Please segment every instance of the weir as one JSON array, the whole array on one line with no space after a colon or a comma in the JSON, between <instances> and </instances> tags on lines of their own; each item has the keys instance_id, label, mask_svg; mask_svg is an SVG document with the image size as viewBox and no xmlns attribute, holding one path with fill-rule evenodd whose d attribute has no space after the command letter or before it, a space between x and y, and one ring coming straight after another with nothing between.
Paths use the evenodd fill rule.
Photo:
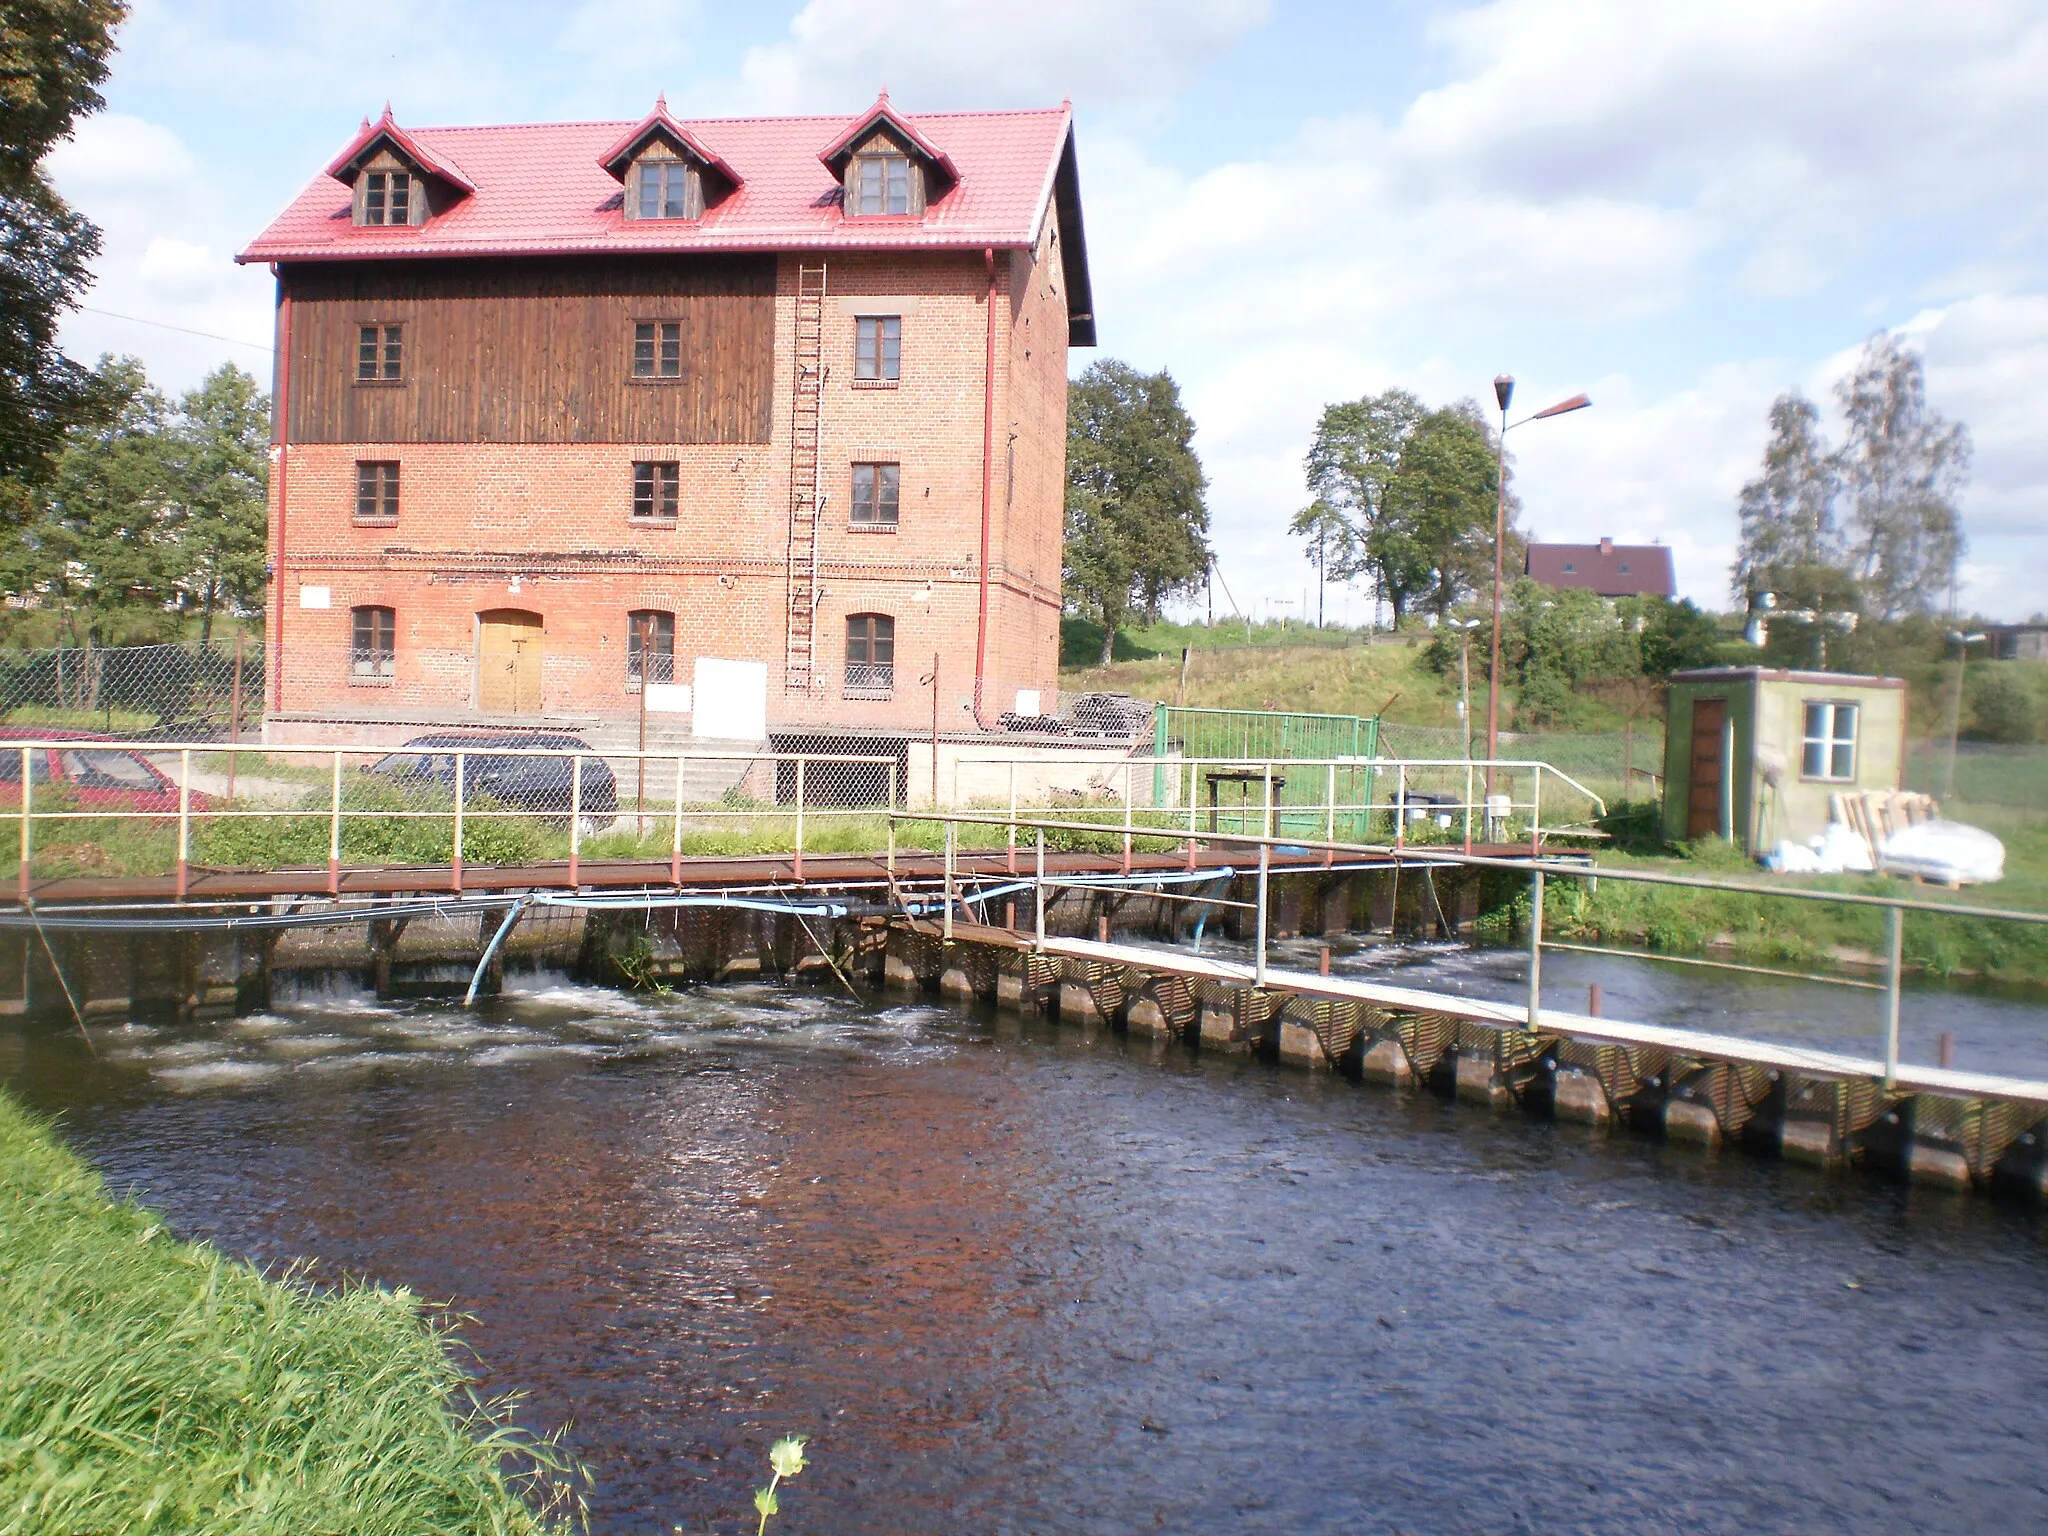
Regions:
<instances>
[{"instance_id":1,"label":"weir","mask_svg":"<svg viewBox=\"0 0 2048 1536\"><path fill-rule=\"evenodd\" d=\"M0 909L0 1010L77 1023L111 1017L189 1019L269 1008L276 988L315 987L337 973L384 998L479 999L501 990L506 968L546 968L625 986L793 977L863 992L927 991L1209 1052L1246 1053L1391 1089L1439 1094L1505 1112L1543 1116L1990 1192L2048 1198L2048 1081L1903 1063L1898 1050L1902 925L1912 912L2016 923L2048 923L2048 914L1602 868L1539 827L1540 781L1525 824L1508 827L1495 797L1477 798L1485 763L1448 765L1470 785L1436 830L1463 816L1465 839L1410 843L1412 766L1376 761L1357 801L1340 800L1334 763L1326 803L1301 809L1276 803L1274 764L1209 765L1206 773L1263 781L1261 796L1228 826L1198 798L1196 765L1178 765L1175 805L1145 805L1127 788L1120 806L1072 811L885 810L887 847L880 852L577 859L516 866L466 864L223 871L181 867L173 876L59 877L23 882L27 898ZM1805 976L1883 993L1888 1030L1880 1057L1560 1010L1542 998L1544 952L1601 948L1545 941L1541 918L1546 880L1636 880L1678 886L1883 909L1889 945L1883 977ZM1498 928L1526 889L1527 996L1516 1004L1272 965L1274 939L1358 932L1460 938L1485 913ZM1326 835L1333 826L1369 826L1390 823L1393 842L1348 842ZM899 849L900 828L944 834L939 851ZM1250 958L1202 952L1219 932Z\"/></svg>"}]
</instances>

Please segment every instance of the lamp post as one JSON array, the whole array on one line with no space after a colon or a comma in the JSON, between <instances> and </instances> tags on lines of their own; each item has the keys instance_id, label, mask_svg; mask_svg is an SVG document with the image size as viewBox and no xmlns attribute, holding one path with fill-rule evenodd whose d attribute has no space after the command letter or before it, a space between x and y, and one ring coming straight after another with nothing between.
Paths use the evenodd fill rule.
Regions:
<instances>
[{"instance_id":1,"label":"lamp post","mask_svg":"<svg viewBox=\"0 0 2048 1536\"><path fill-rule=\"evenodd\" d=\"M1955 686L1950 709L1948 753L1944 777L1943 803L1953 799L1961 704L1964 685L1967 650L1970 645L1984 643L1987 637L1981 632L1966 633L1959 630L1949 630L1946 636L1947 641L1957 646L1957 662Z\"/></svg>"},{"instance_id":2,"label":"lamp post","mask_svg":"<svg viewBox=\"0 0 2048 1536\"><path fill-rule=\"evenodd\" d=\"M1497 443L1497 494L1491 652L1488 693L1487 754L1489 764L1497 758L1501 632L1504 583L1505 495L1505 438L1510 426L1507 415L1515 384L1513 376L1503 374L1494 379L1494 389L1503 421ZM1517 426L1587 408L1592 404L1588 395L1580 393L1511 424ZM1489 798L1493 792L1494 770L1489 766L1487 780Z\"/></svg>"},{"instance_id":3,"label":"lamp post","mask_svg":"<svg viewBox=\"0 0 2048 1536\"><path fill-rule=\"evenodd\" d=\"M1472 741L1472 725L1470 716L1469 645L1472 631L1482 622L1476 618L1460 620L1448 620L1448 626L1460 632L1460 691L1459 714L1463 731L1463 755L1469 764Z\"/></svg>"}]
</instances>

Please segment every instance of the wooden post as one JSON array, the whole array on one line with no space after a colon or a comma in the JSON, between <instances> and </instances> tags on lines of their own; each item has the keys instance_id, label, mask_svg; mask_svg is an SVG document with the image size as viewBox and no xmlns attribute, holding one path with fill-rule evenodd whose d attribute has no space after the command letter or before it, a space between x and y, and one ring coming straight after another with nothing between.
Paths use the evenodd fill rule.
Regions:
<instances>
[{"instance_id":1,"label":"wooden post","mask_svg":"<svg viewBox=\"0 0 2048 1536\"><path fill-rule=\"evenodd\" d=\"M646 831L645 814L647 731L647 700L652 671L651 625L644 615L636 621L639 643L640 683L638 699L638 744L636 810L636 836L644 837Z\"/></svg>"},{"instance_id":2,"label":"wooden post","mask_svg":"<svg viewBox=\"0 0 2048 1536\"><path fill-rule=\"evenodd\" d=\"M227 772L226 798L231 800L235 797L237 761L235 747L239 740L241 729L246 631L237 631L231 689L231 710Z\"/></svg>"},{"instance_id":3,"label":"wooden post","mask_svg":"<svg viewBox=\"0 0 2048 1536\"><path fill-rule=\"evenodd\" d=\"M1596 982L1589 985L1588 1004L1588 1015L1596 1018L1602 1016L1602 1005L1603 1001L1601 984Z\"/></svg>"}]
</instances>

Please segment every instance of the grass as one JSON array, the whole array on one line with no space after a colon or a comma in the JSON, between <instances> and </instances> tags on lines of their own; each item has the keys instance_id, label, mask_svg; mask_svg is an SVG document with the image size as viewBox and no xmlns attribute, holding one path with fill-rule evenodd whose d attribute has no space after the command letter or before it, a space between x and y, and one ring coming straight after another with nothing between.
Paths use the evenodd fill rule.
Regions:
<instances>
[{"instance_id":1,"label":"grass","mask_svg":"<svg viewBox=\"0 0 2048 1536\"><path fill-rule=\"evenodd\" d=\"M8 725L19 727L33 726L119 735L147 732L158 727L159 718L151 714L120 708L87 709L37 705L23 705L8 711L4 719Z\"/></svg>"},{"instance_id":2,"label":"grass","mask_svg":"<svg viewBox=\"0 0 2048 1536\"><path fill-rule=\"evenodd\" d=\"M318 1292L297 1275L274 1280L206 1245L177 1241L148 1210L110 1198L96 1174L3 1094L0 1101L0 1530L66 1536L351 1533L421 1536L439 1532L524 1533L567 1529L575 1512L570 1469L557 1449L514 1428L505 1403L477 1403L455 1361L445 1323L411 1293L355 1284Z\"/></svg>"},{"instance_id":3,"label":"grass","mask_svg":"<svg viewBox=\"0 0 2048 1536\"><path fill-rule=\"evenodd\" d=\"M1831 968L1845 961L1873 962L1883 953L1885 920L1879 909L1774 900L1767 897L1615 881L1585 882L1557 880L1547 886L1544 911L1546 936L1567 941L1637 946L1668 953L1721 953L1748 963ZM1941 977L1972 977L2033 985L2048 984L2048 926L1915 914L1905 917L1903 961L1914 972ZM1770 877L1785 888L1906 896L1917 900L2048 912L2048 825L2039 824L2007 834L2007 879L1996 885L1952 892L1878 876ZM1758 876L1754 866L1733 846L1707 839L1674 858L1603 852L1603 867L1744 879Z\"/></svg>"}]
</instances>

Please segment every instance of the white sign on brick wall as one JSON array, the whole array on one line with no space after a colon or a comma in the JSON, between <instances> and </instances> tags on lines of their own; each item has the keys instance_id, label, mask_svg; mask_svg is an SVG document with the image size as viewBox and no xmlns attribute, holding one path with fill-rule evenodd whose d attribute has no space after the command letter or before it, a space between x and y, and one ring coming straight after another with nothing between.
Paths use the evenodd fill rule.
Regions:
<instances>
[{"instance_id":1,"label":"white sign on brick wall","mask_svg":"<svg viewBox=\"0 0 2048 1536\"><path fill-rule=\"evenodd\" d=\"M694 689L693 734L699 737L753 741L766 739L767 666L763 663L700 657L694 661Z\"/></svg>"},{"instance_id":2,"label":"white sign on brick wall","mask_svg":"<svg viewBox=\"0 0 2048 1536\"><path fill-rule=\"evenodd\" d=\"M691 685L651 683L646 686L646 708L649 713L690 713L692 709L692 690Z\"/></svg>"},{"instance_id":3,"label":"white sign on brick wall","mask_svg":"<svg viewBox=\"0 0 2048 1536\"><path fill-rule=\"evenodd\" d=\"M331 589L326 586L314 586L302 585L300 589L300 604L302 609L329 609L331 605Z\"/></svg>"}]
</instances>

